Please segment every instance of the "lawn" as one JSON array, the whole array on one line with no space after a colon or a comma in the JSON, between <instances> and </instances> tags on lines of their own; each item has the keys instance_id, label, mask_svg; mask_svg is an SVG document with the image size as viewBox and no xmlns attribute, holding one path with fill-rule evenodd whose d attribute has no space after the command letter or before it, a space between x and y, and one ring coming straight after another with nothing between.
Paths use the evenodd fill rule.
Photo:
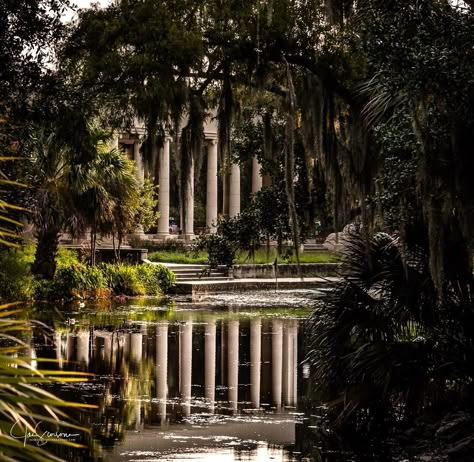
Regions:
<instances>
[{"instance_id":1,"label":"lawn","mask_svg":"<svg viewBox=\"0 0 474 462\"><path fill-rule=\"evenodd\" d=\"M190 264L207 264L207 252L200 252L195 256L192 251L176 250L170 251L163 250L150 253L149 257L150 261L159 262ZM237 255L236 264L254 263L258 264L273 263L277 256L277 252L275 248L271 248L269 253L264 249L260 249L256 252L254 260L248 260L248 252L242 252ZM334 253L326 251L318 251L314 252L305 252L300 255L300 263L336 263L340 261L340 256ZM289 260L282 257L278 257L278 263L287 263ZM295 263L296 259L293 255L288 262Z\"/></svg>"}]
</instances>

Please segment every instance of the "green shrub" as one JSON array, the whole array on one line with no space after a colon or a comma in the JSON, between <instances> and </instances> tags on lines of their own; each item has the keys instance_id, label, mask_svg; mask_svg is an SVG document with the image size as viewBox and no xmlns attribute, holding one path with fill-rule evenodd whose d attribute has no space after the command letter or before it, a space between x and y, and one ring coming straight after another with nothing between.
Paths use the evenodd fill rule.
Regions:
<instances>
[{"instance_id":1,"label":"green shrub","mask_svg":"<svg viewBox=\"0 0 474 462\"><path fill-rule=\"evenodd\" d=\"M137 266L137 270L139 278L144 285L148 295L157 295L168 292L175 284L175 274L163 265L157 265L144 264Z\"/></svg>"},{"instance_id":2,"label":"green shrub","mask_svg":"<svg viewBox=\"0 0 474 462\"><path fill-rule=\"evenodd\" d=\"M119 263L121 264L104 264L100 266L109 287L115 295L126 295L133 296L146 294L145 284L141 281L136 266L131 266Z\"/></svg>"},{"instance_id":3,"label":"green shrub","mask_svg":"<svg viewBox=\"0 0 474 462\"><path fill-rule=\"evenodd\" d=\"M58 283L56 279L52 280L42 279L35 281L35 285L34 292L33 296L35 300L43 300L47 301L52 300L56 300L64 298L69 298L72 294L65 294L62 290Z\"/></svg>"},{"instance_id":4,"label":"green shrub","mask_svg":"<svg viewBox=\"0 0 474 462\"><path fill-rule=\"evenodd\" d=\"M129 244L134 248L146 248L149 252L170 251L185 251L190 249L191 247L189 244L182 240L176 239L169 239L162 241L156 241L144 240L138 237L132 237L128 239Z\"/></svg>"},{"instance_id":5,"label":"green shrub","mask_svg":"<svg viewBox=\"0 0 474 462\"><path fill-rule=\"evenodd\" d=\"M57 265L57 269L68 267L79 263L79 260L77 251L72 249L68 249L63 247L59 247L57 256L56 261Z\"/></svg>"},{"instance_id":6,"label":"green shrub","mask_svg":"<svg viewBox=\"0 0 474 462\"><path fill-rule=\"evenodd\" d=\"M228 267L232 266L236 257L236 248L230 240L223 236L216 234L212 234L208 235L202 235L194 242L194 252L197 254L202 251L206 251L208 254L208 264L212 267L216 267L220 265L224 265Z\"/></svg>"},{"instance_id":7,"label":"green shrub","mask_svg":"<svg viewBox=\"0 0 474 462\"><path fill-rule=\"evenodd\" d=\"M31 265L34 259L34 246L28 245L21 249L6 249L0 253L0 298L7 301L22 300L32 299L35 289L35 280L31 273Z\"/></svg>"}]
</instances>

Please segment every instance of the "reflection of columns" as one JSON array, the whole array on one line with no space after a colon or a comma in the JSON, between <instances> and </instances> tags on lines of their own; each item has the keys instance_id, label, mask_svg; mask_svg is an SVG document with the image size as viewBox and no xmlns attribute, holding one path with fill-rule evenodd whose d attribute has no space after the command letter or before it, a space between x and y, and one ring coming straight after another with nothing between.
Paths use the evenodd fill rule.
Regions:
<instances>
[{"instance_id":1,"label":"reflection of columns","mask_svg":"<svg viewBox=\"0 0 474 462\"><path fill-rule=\"evenodd\" d=\"M130 333L130 360L135 362L138 364L142 361L143 348L143 333Z\"/></svg>"},{"instance_id":2,"label":"reflection of columns","mask_svg":"<svg viewBox=\"0 0 474 462\"><path fill-rule=\"evenodd\" d=\"M104 361L108 363L109 363L112 357L112 335L110 332L106 332L103 338L104 340Z\"/></svg>"},{"instance_id":3,"label":"reflection of columns","mask_svg":"<svg viewBox=\"0 0 474 462\"><path fill-rule=\"evenodd\" d=\"M284 328L283 349L283 369L284 373L283 382L283 402L285 405L294 406L296 405L296 385L297 363L297 327L295 322L291 322Z\"/></svg>"},{"instance_id":4,"label":"reflection of columns","mask_svg":"<svg viewBox=\"0 0 474 462\"><path fill-rule=\"evenodd\" d=\"M214 232L217 230L213 225L217 219L218 206L217 171L218 162L217 161L217 140L209 140L208 148L207 171L207 185L206 208L206 226L210 232Z\"/></svg>"},{"instance_id":5,"label":"reflection of columns","mask_svg":"<svg viewBox=\"0 0 474 462\"><path fill-rule=\"evenodd\" d=\"M74 338L73 333L69 332L65 335L67 336L66 343L66 358L68 362L73 360L74 350Z\"/></svg>"},{"instance_id":6,"label":"reflection of columns","mask_svg":"<svg viewBox=\"0 0 474 462\"><path fill-rule=\"evenodd\" d=\"M293 365L294 363L293 372L293 406L297 405L298 392L297 383L298 353L298 325L297 321L293 321L292 331L293 339Z\"/></svg>"},{"instance_id":7,"label":"reflection of columns","mask_svg":"<svg viewBox=\"0 0 474 462\"><path fill-rule=\"evenodd\" d=\"M238 406L238 376L239 354L239 321L233 320L235 321L229 321L228 326L228 399L234 411L236 411Z\"/></svg>"},{"instance_id":8,"label":"reflection of columns","mask_svg":"<svg viewBox=\"0 0 474 462\"><path fill-rule=\"evenodd\" d=\"M229 216L234 217L240 213L240 166L233 163L231 166L229 192Z\"/></svg>"},{"instance_id":9,"label":"reflection of columns","mask_svg":"<svg viewBox=\"0 0 474 462\"><path fill-rule=\"evenodd\" d=\"M137 177L141 184L144 180L144 171L143 160L140 151L140 142L137 138L134 143L134 161L136 166L137 172Z\"/></svg>"},{"instance_id":10,"label":"reflection of columns","mask_svg":"<svg viewBox=\"0 0 474 462\"><path fill-rule=\"evenodd\" d=\"M157 397L159 401L159 412L162 426L166 421L167 387L168 352L168 323L160 323L156 329L156 349L157 353L156 374Z\"/></svg>"},{"instance_id":11,"label":"reflection of columns","mask_svg":"<svg viewBox=\"0 0 474 462\"><path fill-rule=\"evenodd\" d=\"M180 352L179 359L179 373L180 391L183 403L183 412L186 417L190 415L191 402L192 358L192 332L193 326L192 321L188 321L180 328L180 339L179 348Z\"/></svg>"},{"instance_id":12,"label":"reflection of columns","mask_svg":"<svg viewBox=\"0 0 474 462\"><path fill-rule=\"evenodd\" d=\"M84 331L80 331L77 336L77 342L76 346L77 354L77 361L80 363L84 363L87 367L89 363L89 351L90 333L88 329Z\"/></svg>"},{"instance_id":13,"label":"reflection of columns","mask_svg":"<svg viewBox=\"0 0 474 462\"><path fill-rule=\"evenodd\" d=\"M252 157L252 187L251 191L253 195L254 194L258 192L262 187L262 178L260 173L260 169L261 167L256 157Z\"/></svg>"},{"instance_id":14,"label":"reflection of columns","mask_svg":"<svg viewBox=\"0 0 474 462\"><path fill-rule=\"evenodd\" d=\"M194 235L194 160L190 157L189 175L186 181L186 186L187 185L184 198L185 215L184 224L184 232L185 238L192 238Z\"/></svg>"},{"instance_id":15,"label":"reflection of columns","mask_svg":"<svg viewBox=\"0 0 474 462\"><path fill-rule=\"evenodd\" d=\"M169 206L170 184L170 138L165 137L163 148L160 150L159 159L159 177L158 200L158 208L160 213L160 217L158 221L158 234L162 236L167 236L169 233Z\"/></svg>"},{"instance_id":16,"label":"reflection of columns","mask_svg":"<svg viewBox=\"0 0 474 462\"><path fill-rule=\"evenodd\" d=\"M260 408L260 392L261 370L261 332L262 324L260 318L255 318L250 320L250 358L251 362L250 369L250 392L252 405L256 408Z\"/></svg>"},{"instance_id":17,"label":"reflection of columns","mask_svg":"<svg viewBox=\"0 0 474 462\"><path fill-rule=\"evenodd\" d=\"M209 320L205 327L205 397L209 402L211 413L214 412L215 398L216 361L216 324L214 319L209 319Z\"/></svg>"},{"instance_id":18,"label":"reflection of columns","mask_svg":"<svg viewBox=\"0 0 474 462\"><path fill-rule=\"evenodd\" d=\"M282 320L273 320L272 323L272 393L274 405L278 408L281 406L282 400L282 357L283 337Z\"/></svg>"},{"instance_id":19,"label":"reflection of columns","mask_svg":"<svg viewBox=\"0 0 474 462\"><path fill-rule=\"evenodd\" d=\"M63 364L62 345L62 337L61 332L55 332L54 335L54 343L56 355L56 359L58 362L58 366L61 370L63 368Z\"/></svg>"}]
</instances>

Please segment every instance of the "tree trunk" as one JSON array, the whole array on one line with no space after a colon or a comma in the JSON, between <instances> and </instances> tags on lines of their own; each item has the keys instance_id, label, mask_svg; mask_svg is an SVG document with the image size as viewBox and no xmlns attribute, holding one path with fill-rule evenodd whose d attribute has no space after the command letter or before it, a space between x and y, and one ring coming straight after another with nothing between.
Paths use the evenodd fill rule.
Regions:
<instances>
[{"instance_id":1,"label":"tree trunk","mask_svg":"<svg viewBox=\"0 0 474 462\"><path fill-rule=\"evenodd\" d=\"M39 231L37 234L37 244L35 256L35 260L32 267L32 273L37 276L50 280L53 279L56 269L56 258L58 250L60 231L55 227Z\"/></svg>"}]
</instances>

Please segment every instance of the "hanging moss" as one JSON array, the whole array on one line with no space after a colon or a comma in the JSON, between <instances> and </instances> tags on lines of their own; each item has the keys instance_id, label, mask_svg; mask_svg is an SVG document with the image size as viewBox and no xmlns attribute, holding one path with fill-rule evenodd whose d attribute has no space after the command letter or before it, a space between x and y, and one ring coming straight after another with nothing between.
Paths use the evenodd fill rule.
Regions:
<instances>
[{"instance_id":1,"label":"hanging moss","mask_svg":"<svg viewBox=\"0 0 474 462\"><path fill-rule=\"evenodd\" d=\"M181 132L181 140L178 177L179 186L182 196L182 225L186 224L186 204L185 202L189 189L193 187L192 182L194 178L191 174L193 166L202 162L201 160L204 140L204 132L203 128L206 115L200 96L195 95L191 95L189 103L188 116L188 122Z\"/></svg>"},{"instance_id":2,"label":"hanging moss","mask_svg":"<svg viewBox=\"0 0 474 462\"><path fill-rule=\"evenodd\" d=\"M284 151L285 163L285 186L288 204L290 226L292 230L292 234L298 274L301 278L300 258L299 256L300 238L300 233L295 200L294 175L295 175L295 160L294 156L295 144L295 122L296 100L296 95L290 68L289 63L286 64L288 91L286 98L287 119L286 122Z\"/></svg>"}]
</instances>

